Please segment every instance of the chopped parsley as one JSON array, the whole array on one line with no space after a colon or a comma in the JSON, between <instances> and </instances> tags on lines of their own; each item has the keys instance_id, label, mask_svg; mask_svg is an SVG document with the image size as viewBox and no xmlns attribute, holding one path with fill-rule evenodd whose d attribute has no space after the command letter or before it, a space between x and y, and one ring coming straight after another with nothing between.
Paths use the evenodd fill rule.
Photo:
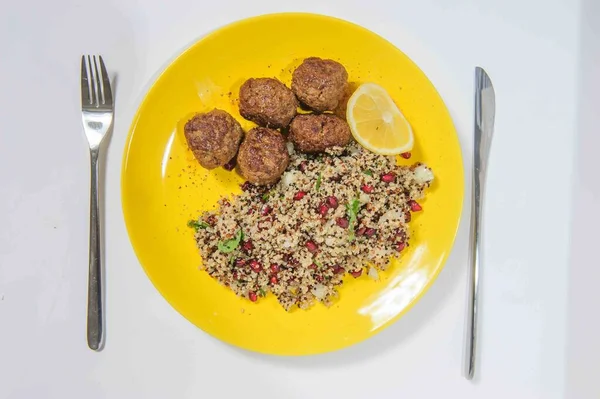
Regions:
<instances>
[{"instance_id":1,"label":"chopped parsley","mask_svg":"<svg viewBox=\"0 0 600 399\"><path fill-rule=\"evenodd\" d=\"M313 263L316 265L320 268L322 268L323 267L321 263L315 259L314 258Z\"/></svg>"},{"instance_id":2,"label":"chopped parsley","mask_svg":"<svg viewBox=\"0 0 600 399\"><path fill-rule=\"evenodd\" d=\"M322 179L322 173L320 172L317 179L315 187L317 192L320 190Z\"/></svg>"},{"instance_id":3,"label":"chopped parsley","mask_svg":"<svg viewBox=\"0 0 600 399\"><path fill-rule=\"evenodd\" d=\"M373 172L369 169L365 170L363 170L363 172L364 174L369 176L373 176Z\"/></svg>"},{"instance_id":4,"label":"chopped parsley","mask_svg":"<svg viewBox=\"0 0 600 399\"><path fill-rule=\"evenodd\" d=\"M205 229L210 226L209 225L209 224L205 222L201 222L197 220L193 220L193 219L189 221L188 220L187 226L191 228L194 228L196 232L197 231L201 229Z\"/></svg>"},{"instance_id":5,"label":"chopped parsley","mask_svg":"<svg viewBox=\"0 0 600 399\"><path fill-rule=\"evenodd\" d=\"M360 201L357 199L353 199L350 203L346 204L346 209L349 220L349 228L348 226L349 232L350 241L353 241L355 239L355 235L354 228L357 220L357 216L360 208Z\"/></svg>"},{"instance_id":6,"label":"chopped parsley","mask_svg":"<svg viewBox=\"0 0 600 399\"><path fill-rule=\"evenodd\" d=\"M261 288L259 290L259 294L261 297L265 297L266 296L266 292Z\"/></svg>"},{"instance_id":7,"label":"chopped parsley","mask_svg":"<svg viewBox=\"0 0 600 399\"><path fill-rule=\"evenodd\" d=\"M234 238L227 240L218 242L217 246L219 251L223 252L224 253L230 253L234 251L239 245L242 240L244 235L241 229L239 229Z\"/></svg>"}]
</instances>

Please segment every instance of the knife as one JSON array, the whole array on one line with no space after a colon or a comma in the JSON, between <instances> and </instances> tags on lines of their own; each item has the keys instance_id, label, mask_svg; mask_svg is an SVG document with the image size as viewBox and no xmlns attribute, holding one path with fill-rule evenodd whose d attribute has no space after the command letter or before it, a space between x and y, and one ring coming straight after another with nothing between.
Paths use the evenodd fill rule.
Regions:
<instances>
[{"instance_id":1,"label":"knife","mask_svg":"<svg viewBox=\"0 0 600 399\"><path fill-rule=\"evenodd\" d=\"M467 327L465 349L465 377L470 380L474 377L476 360L477 324L479 309L479 302L480 288L479 281L481 266L481 241L482 209L489 155L494 128L495 112L495 92L491 80L483 68L475 67L475 102L473 178L472 193L471 216L469 273Z\"/></svg>"}]
</instances>

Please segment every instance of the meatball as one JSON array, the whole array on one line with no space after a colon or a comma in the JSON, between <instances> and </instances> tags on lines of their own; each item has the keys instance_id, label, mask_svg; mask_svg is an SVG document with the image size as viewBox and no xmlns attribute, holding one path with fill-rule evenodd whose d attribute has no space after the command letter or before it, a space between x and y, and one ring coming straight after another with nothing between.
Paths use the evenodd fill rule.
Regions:
<instances>
[{"instance_id":1,"label":"meatball","mask_svg":"<svg viewBox=\"0 0 600 399\"><path fill-rule=\"evenodd\" d=\"M238 150L239 144L243 136L243 131L239 123L229 114L223 110L215 109L207 113L201 113L197 114L185 124L184 131L187 142L195 157L204 168L211 169L224 165L234 158Z\"/></svg>"},{"instance_id":2,"label":"meatball","mask_svg":"<svg viewBox=\"0 0 600 399\"><path fill-rule=\"evenodd\" d=\"M282 83L276 79L270 78L250 78L241 86L239 96L239 106L240 114L245 118L256 123L261 126L272 128L278 128L287 127L297 112L298 102L292 91Z\"/></svg>"},{"instance_id":3,"label":"meatball","mask_svg":"<svg viewBox=\"0 0 600 399\"><path fill-rule=\"evenodd\" d=\"M348 74L343 65L333 60L312 57L304 60L302 64L295 69L292 78L292 90L303 105L317 112L332 111L337 108L344 95L345 90L348 83Z\"/></svg>"},{"instance_id":4,"label":"meatball","mask_svg":"<svg viewBox=\"0 0 600 399\"><path fill-rule=\"evenodd\" d=\"M346 121L332 114L320 114L316 115L299 115L295 117L290 126L289 140L293 142L296 149L302 152L312 153L321 152L330 147L347 145L352 139L351 131Z\"/></svg>"},{"instance_id":5,"label":"meatball","mask_svg":"<svg viewBox=\"0 0 600 399\"><path fill-rule=\"evenodd\" d=\"M288 166L289 160L289 156L285 140L283 136L277 131L268 128L258 127L249 131L241 145L238 153L237 162L242 176L252 183L260 185L264 185L273 183L277 181Z\"/></svg>"}]
</instances>

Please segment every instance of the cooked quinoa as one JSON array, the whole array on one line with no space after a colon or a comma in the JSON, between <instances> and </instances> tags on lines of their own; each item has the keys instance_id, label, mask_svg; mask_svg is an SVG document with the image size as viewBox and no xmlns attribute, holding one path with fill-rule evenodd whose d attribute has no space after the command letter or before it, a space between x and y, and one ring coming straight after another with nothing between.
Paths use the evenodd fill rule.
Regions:
<instances>
[{"instance_id":1,"label":"cooked quinoa","mask_svg":"<svg viewBox=\"0 0 600 399\"><path fill-rule=\"evenodd\" d=\"M201 268L222 284L241 296L253 301L272 292L285 309L289 310L295 305L306 310L316 299L329 306L337 295L337 288L347 273L356 278L364 274L377 279L377 270L385 270L392 255L397 257L408 244L410 213L422 209L416 201L422 198L433 179L432 171L421 163L409 167L396 165L395 158L374 154L353 143L344 148L334 148L321 155L296 154L290 147L290 164L279 182L270 186L256 186L244 182L241 195L220 199L218 210L206 212L190 224L198 230L195 237L203 260Z\"/></svg>"}]
</instances>

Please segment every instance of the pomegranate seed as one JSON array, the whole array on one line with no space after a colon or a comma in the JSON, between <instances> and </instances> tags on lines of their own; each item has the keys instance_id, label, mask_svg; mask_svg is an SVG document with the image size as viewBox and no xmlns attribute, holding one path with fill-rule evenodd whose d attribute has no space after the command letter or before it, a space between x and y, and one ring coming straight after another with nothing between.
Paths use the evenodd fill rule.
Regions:
<instances>
[{"instance_id":1,"label":"pomegranate seed","mask_svg":"<svg viewBox=\"0 0 600 399\"><path fill-rule=\"evenodd\" d=\"M234 280L238 280L238 276L237 272L234 272L233 275L232 274Z\"/></svg>"},{"instance_id":2,"label":"pomegranate seed","mask_svg":"<svg viewBox=\"0 0 600 399\"><path fill-rule=\"evenodd\" d=\"M357 237L358 236L362 236L364 233L365 235L365 233L367 229L364 227L359 228L356 232Z\"/></svg>"},{"instance_id":3,"label":"pomegranate seed","mask_svg":"<svg viewBox=\"0 0 600 399\"><path fill-rule=\"evenodd\" d=\"M248 191L253 188L254 188L254 185L248 181L246 181L241 185L241 189L244 191Z\"/></svg>"},{"instance_id":4,"label":"pomegranate seed","mask_svg":"<svg viewBox=\"0 0 600 399\"><path fill-rule=\"evenodd\" d=\"M368 237L372 237L376 232L376 229L372 228L367 228L364 233L364 235Z\"/></svg>"},{"instance_id":5,"label":"pomegranate seed","mask_svg":"<svg viewBox=\"0 0 600 399\"><path fill-rule=\"evenodd\" d=\"M300 191L296 193L293 198L296 201L301 200L306 194L306 192L302 191Z\"/></svg>"},{"instance_id":6,"label":"pomegranate seed","mask_svg":"<svg viewBox=\"0 0 600 399\"><path fill-rule=\"evenodd\" d=\"M421 205L416 202L417 201L411 200L407 203L409 203L410 208L412 212L417 212L422 210L422 209Z\"/></svg>"},{"instance_id":7,"label":"pomegranate seed","mask_svg":"<svg viewBox=\"0 0 600 399\"><path fill-rule=\"evenodd\" d=\"M283 260L286 262L290 262L290 261L292 258L290 254L284 254L283 256Z\"/></svg>"},{"instance_id":8,"label":"pomegranate seed","mask_svg":"<svg viewBox=\"0 0 600 399\"><path fill-rule=\"evenodd\" d=\"M403 242L398 242L396 245L396 249L399 253L400 252L405 248L406 244Z\"/></svg>"},{"instance_id":9,"label":"pomegranate seed","mask_svg":"<svg viewBox=\"0 0 600 399\"><path fill-rule=\"evenodd\" d=\"M319 204L318 212L321 216L325 217L329 209L325 204L321 204L320 206Z\"/></svg>"},{"instance_id":10,"label":"pomegranate seed","mask_svg":"<svg viewBox=\"0 0 600 399\"><path fill-rule=\"evenodd\" d=\"M336 265L334 266L333 267L333 271L335 274L339 274L344 272L344 270L341 266L337 265Z\"/></svg>"},{"instance_id":11,"label":"pomegranate seed","mask_svg":"<svg viewBox=\"0 0 600 399\"><path fill-rule=\"evenodd\" d=\"M366 193L369 194L373 192L373 186L367 184L363 184L361 187L361 190Z\"/></svg>"},{"instance_id":12,"label":"pomegranate seed","mask_svg":"<svg viewBox=\"0 0 600 399\"><path fill-rule=\"evenodd\" d=\"M237 260L236 258L235 265L237 267L241 267L245 265L246 264L246 260L244 259L238 258Z\"/></svg>"},{"instance_id":13,"label":"pomegranate seed","mask_svg":"<svg viewBox=\"0 0 600 399\"><path fill-rule=\"evenodd\" d=\"M249 291L249 298L252 302L256 302L257 298L257 297L256 293L251 291L250 293Z\"/></svg>"},{"instance_id":14,"label":"pomegranate seed","mask_svg":"<svg viewBox=\"0 0 600 399\"><path fill-rule=\"evenodd\" d=\"M249 208L247 212L248 215L250 215L254 214L255 210L255 208L253 207L251 208Z\"/></svg>"},{"instance_id":15,"label":"pomegranate seed","mask_svg":"<svg viewBox=\"0 0 600 399\"><path fill-rule=\"evenodd\" d=\"M246 240L248 241L243 242L242 246L242 250L247 254L251 252L254 248L253 244L251 240Z\"/></svg>"},{"instance_id":16,"label":"pomegranate seed","mask_svg":"<svg viewBox=\"0 0 600 399\"><path fill-rule=\"evenodd\" d=\"M312 264L308 266L309 269L316 270L317 268L316 264L312 263Z\"/></svg>"},{"instance_id":17,"label":"pomegranate seed","mask_svg":"<svg viewBox=\"0 0 600 399\"><path fill-rule=\"evenodd\" d=\"M261 211L262 216L266 216L272 211L272 207L268 206L265 206L262 211L262 213Z\"/></svg>"},{"instance_id":18,"label":"pomegranate seed","mask_svg":"<svg viewBox=\"0 0 600 399\"><path fill-rule=\"evenodd\" d=\"M275 264L271 264L270 267L270 268L273 273L277 273L281 270L280 269L279 265Z\"/></svg>"},{"instance_id":19,"label":"pomegranate seed","mask_svg":"<svg viewBox=\"0 0 600 399\"><path fill-rule=\"evenodd\" d=\"M337 218L336 220L336 224L340 227L346 229L344 228L348 228L349 224L349 223L348 219L344 218Z\"/></svg>"},{"instance_id":20,"label":"pomegranate seed","mask_svg":"<svg viewBox=\"0 0 600 399\"><path fill-rule=\"evenodd\" d=\"M318 247L317 244L310 240L308 241L306 241L305 245L309 252L313 253L313 254L317 252L318 251Z\"/></svg>"},{"instance_id":21,"label":"pomegranate seed","mask_svg":"<svg viewBox=\"0 0 600 399\"><path fill-rule=\"evenodd\" d=\"M262 266L259 261L253 260L251 261L250 262L250 267L254 272L258 273L262 270Z\"/></svg>"},{"instance_id":22,"label":"pomegranate seed","mask_svg":"<svg viewBox=\"0 0 600 399\"><path fill-rule=\"evenodd\" d=\"M337 198L334 196L329 196L328 198L327 196L326 202L329 207L333 209L335 209L339 206Z\"/></svg>"},{"instance_id":23,"label":"pomegranate seed","mask_svg":"<svg viewBox=\"0 0 600 399\"><path fill-rule=\"evenodd\" d=\"M270 282L273 284L277 284L278 280L276 276L271 276L270 278Z\"/></svg>"},{"instance_id":24,"label":"pomegranate seed","mask_svg":"<svg viewBox=\"0 0 600 399\"><path fill-rule=\"evenodd\" d=\"M401 153L400 156L405 159L407 159L411 158L411 155L413 155L409 152L403 152L405 153Z\"/></svg>"},{"instance_id":25,"label":"pomegranate seed","mask_svg":"<svg viewBox=\"0 0 600 399\"><path fill-rule=\"evenodd\" d=\"M321 275L317 275L316 274L315 279L317 282L321 282L323 281L323 277Z\"/></svg>"},{"instance_id":26,"label":"pomegranate seed","mask_svg":"<svg viewBox=\"0 0 600 399\"><path fill-rule=\"evenodd\" d=\"M228 171L232 171L235 168L236 164L236 158L234 157L227 163L223 166L224 169Z\"/></svg>"},{"instance_id":27,"label":"pomegranate seed","mask_svg":"<svg viewBox=\"0 0 600 399\"><path fill-rule=\"evenodd\" d=\"M307 163L306 161L302 161L299 165L299 169L301 172L305 172L307 167Z\"/></svg>"},{"instance_id":28,"label":"pomegranate seed","mask_svg":"<svg viewBox=\"0 0 600 399\"><path fill-rule=\"evenodd\" d=\"M395 232L395 237L398 237L402 239L403 241L406 237L406 233L403 230L399 229L398 228Z\"/></svg>"},{"instance_id":29,"label":"pomegranate seed","mask_svg":"<svg viewBox=\"0 0 600 399\"><path fill-rule=\"evenodd\" d=\"M206 220L209 225L214 226L216 223L217 219L215 215L210 215Z\"/></svg>"},{"instance_id":30,"label":"pomegranate seed","mask_svg":"<svg viewBox=\"0 0 600 399\"><path fill-rule=\"evenodd\" d=\"M359 278L357 277L361 276L363 270L362 269L358 269L360 270L350 272L350 274L355 278Z\"/></svg>"},{"instance_id":31,"label":"pomegranate seed","mask_svg":"<svg viewBox=\"0 0 600 399\"><path fill-rule=\"evenodd\" d=\"M381 176L381 179L383 182L390 183L395 181L396 176L394 173L390 172Z\"/></svg>"}]
</instances>

